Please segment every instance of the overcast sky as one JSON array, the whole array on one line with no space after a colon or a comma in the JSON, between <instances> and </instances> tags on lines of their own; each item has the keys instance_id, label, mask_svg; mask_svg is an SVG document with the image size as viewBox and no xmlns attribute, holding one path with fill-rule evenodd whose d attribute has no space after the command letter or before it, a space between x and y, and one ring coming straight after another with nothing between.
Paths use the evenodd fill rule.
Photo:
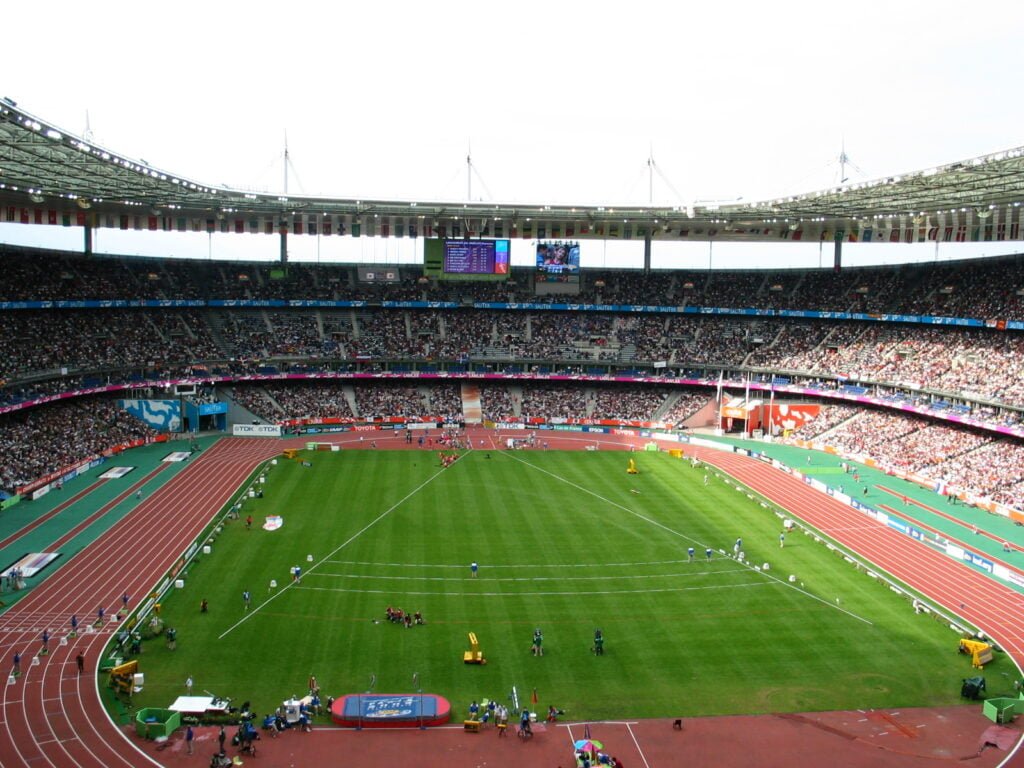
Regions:
<instances>
[{"instance_id":1,"label":"overcast sky","mask_svg":"<svg viewBox=\"0 0 1024 768\"><path fill-rule=\"evenodd\" d=\"M102 2L85 5L58 1L41 4L13 3L4 9L4 70L0 94L72 133L84 134L87 116L95 141L158 167L210 183L277 192L283 187L282 152L286 135L292 163L290 192L364 198L464 200L467 196L466 148L473 148L472 199L593 204L648 202L647 159L651 150L659 172L653 182L655 203L676 204L704 200L758 199L837 184L839 150L845 141L851 181L919 169L1024 144L1019 52L1024 35L1024 3L994 0L976 10L955 2L767 3L594 2L424 3Z\"/></svg>"}]
</instances>

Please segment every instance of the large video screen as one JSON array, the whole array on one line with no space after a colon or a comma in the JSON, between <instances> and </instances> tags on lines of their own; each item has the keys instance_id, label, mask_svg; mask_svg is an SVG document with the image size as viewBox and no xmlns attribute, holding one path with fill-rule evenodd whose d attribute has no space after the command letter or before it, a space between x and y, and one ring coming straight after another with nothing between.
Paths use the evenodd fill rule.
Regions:
<instances>
[{"instance_id":1,"label":"large video screen","mask_svg":"<svg viewBox=\"0 0 1024 768\"><path fill-rule=\"evenodd\" d=\"M580 248L579 243L555 242L538 242L536 249L536 262L538 271L550 274L578 274L580 267Z\"/></svg>"},{"instance_id":2,"label":"large video screen","mask_svg":"<svg viewBox=\"0 0 1024 768\"><path fill-rule=\"evenodd\" d=\"M476 275L508 275L510 267L510 240L444 240L443 271L447 274Z\"/></svg>"}]
</instances>

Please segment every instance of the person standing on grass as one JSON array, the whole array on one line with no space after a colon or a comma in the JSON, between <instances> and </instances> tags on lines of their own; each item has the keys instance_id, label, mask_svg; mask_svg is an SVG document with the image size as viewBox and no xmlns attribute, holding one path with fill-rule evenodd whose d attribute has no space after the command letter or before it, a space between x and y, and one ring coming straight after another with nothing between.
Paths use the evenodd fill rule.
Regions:
<instances>
[{"instance_id":1,"label":"person standing on grass","mask_svg":"<svg viewBox=\"0 0 1024 768\"><path fill-rule=\"evenodd\" d=\"M478 568L479 567L477 562L473 561L470 566L471 572L471 578L477 578Z\"/></svg>"},{"instance_id":2,"label":"person standing on grass","mask_svg":"<svg viewBox=\"0 0 1024 768\"><path fill-rule=\"evenodd\" d=\"M533 655L538 656L543 656L543 636L540 628L536 628L533 635L532 648Z\"/></svg>"},{"instance_id":3,"label":"person standing on grass","mask_svg":"<svg viewBox=\"0 0 1024 768\"><path fill-rule=\"evenodd\" d=\"M784 548L785 536L785 532L780 532L779 537L780 548Z\"/></svg>"},{"instance_id":4,"label":"person standing on grass","mask_svg":"<svg viewBox=\"0 0 1024 768\"><path fill-rule=\"evenodd\" d=\"M191 696L192 692L193 685L194 683L193 678L190 674L186 679L185 684L187 695Z\"/></svg>"},{"instance_id":5,"label":"person standing on grass","mask_svg":"<svg viewBox=\"0 0 1024 768\"><path fill-rule=\"evenodd\" d=\"M247 611L250 609L251 601L251 594L248 590L244 590L242 596L243 598L244 610Z\"/></svg>"},{"instance_id":6,"label":"person standing on grass","mask_svg":"<svg viewBox=\"0 0 1024 768\"><path fill-rule=\"evenodd\" d=\"M706 555L706 560L710 562L712 558L712 550L711 548L707 548L705 553Z\"/></svg>"},{"instance_id":7,"label":"person standing on grass","mask_svg":"<svg viewBox=\"0 0 1024 768\"><path fill-rule=\"evenodd\" d=\"M247 531L251 530L253 519L251 514L246 516L245 525Z\"/></svg>"},{"instance_id":8,"label":"person standing on grass","mask_svg":"<svg viewBox=\"0 0 1024 768\"><path fill-rule=\"evenodd\" d=\"M690 546L687 551L688 555L688 561L692 563L694 561L695 551L694 547Z\"/></svg>"}]
</instances>

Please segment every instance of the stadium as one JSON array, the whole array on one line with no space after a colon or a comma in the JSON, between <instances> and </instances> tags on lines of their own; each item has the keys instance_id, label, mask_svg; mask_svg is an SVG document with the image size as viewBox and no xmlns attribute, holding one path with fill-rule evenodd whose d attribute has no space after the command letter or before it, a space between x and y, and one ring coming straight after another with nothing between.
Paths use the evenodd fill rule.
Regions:
<instances>
[{"instance_id":1,"label":"stadium","mask_svg":"<svg viewBox=\"0 0 1024 768\"><path fill-rule=\"evenodd\" d=\"M945 166L755 203L618 207L372 200L253 193L182 177L76 136L7 100L0 102L0 222L80 234L80 250L0 245L3 367L0 373L2 656L8 667L0 742L3 766L173 766L204 763L216 749L218 729L323 692L327 713L311 714L312 735L284 712L288 733L264 727L259 744L222 749L237 762L319 765L344 752L355 765L394 765L416 749L418 765L557 764L573 758L572 741L603 739L629 765L750 765L751 744L777 757L756 764L916 765L938 759L1007 766L1017 757L1024 544L1024 261L1017 255L881 267L844 267L844 244L1021 242L1024 148L953 161ZM281 257L270 263L135 257L94 253L93 240L103 230L271 237ZM820 243L823 269L654 269L660 246L679 243ZM417 254L413 263L291 263L288 253L297 238L402 239ZM501 740L466 709L482 699L537 714L537 738ZM640 269L588 268L579 255L607 240L634 243ZM963 701L961 682L987 674L986 701ZM171 702L203 692L206 703L174 711ZM372 728L405 706L392 731Z\"/></svg>"}]
</instances>

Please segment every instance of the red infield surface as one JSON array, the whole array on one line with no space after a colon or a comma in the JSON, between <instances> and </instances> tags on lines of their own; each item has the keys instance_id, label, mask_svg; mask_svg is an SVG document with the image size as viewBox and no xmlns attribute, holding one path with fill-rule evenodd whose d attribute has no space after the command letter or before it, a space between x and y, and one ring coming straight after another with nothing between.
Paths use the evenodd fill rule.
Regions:
<instances>
[{"instance_id":1,"label":"red infield surface","mask_svg":"<svg viewBox=\"0 0 1024 768\"><path fill-rule=\"evenodd\" d=\"M0 655L9 671L14 650L22 652L21 677L3 688L0 728L0 765L4 768L207 766L216 747L216 728L198 728L194 755L187 756L180 731L163 748L135 737L133 728L115 726L101 706L94 664L113 629L109 624L95 633L82 632L102 605L108 616L117 610L126 591L136 605L176 562L179 556L259 461L306 440L235 439L223 441L193 458L191 465L0 617ZM953 708L686 719L677 731L671 719L589 724L590 734L629 767L662 768L683 765L738 767L830 764L833 768L933 766L963 762L973 766L1024 765L1024 760L1009 754L1021 733L991 725L977 704ZM1021 659L1024 597L872 521L761 462L710 450L700 457L741 478L743 482L988 632L1016 659ZM241 758L250 765L289 768L336 765L481 767L486 766L571 766L571 740L583 737L584 724L553 724L524 743L513 733L501 738L493 727L473 735L456 726L419 730L357 731L321 725L311 733L291 732L257 742L257 756ZM605 435L552 433L545 437L551 449L577 449L599 442L601 449L625 449L643 440ZM504 440L493 431L473 430L474 447L497 448ZM371 441L350 434L326 438L353 448L370 449ZM407 448L400 435L373 435L379 448ZM51 632L50 653L32 665L44 628ZM79 617L79 636L59 646L73 613ZM74 656L83 651L88 673L78 676ZM986 741L1000 742L1004 748L982 747Z\"/></svg>"}]
</instances>

